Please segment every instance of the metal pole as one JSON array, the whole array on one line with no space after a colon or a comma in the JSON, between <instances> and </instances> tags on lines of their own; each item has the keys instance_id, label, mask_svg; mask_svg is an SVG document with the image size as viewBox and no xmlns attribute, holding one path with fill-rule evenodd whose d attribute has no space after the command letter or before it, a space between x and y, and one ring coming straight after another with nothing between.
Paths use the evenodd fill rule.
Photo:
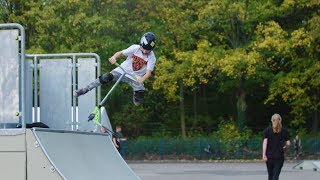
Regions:
<instances>
[{"instance_id":1,"label":"metal pole","mask_svg":"<svg viewBox=\"0 0 320 180\"><path fill-rule=\"evenodd\" d=\"M161 139L159 145L159 150L160 160L163 160L163 147L164 141L165 140Z\"/></svg>"},{"instance_id":2,"label":"metal pole","mask_svg":"<svg viewBox=\"0 0 320 180\"><path fill-rule=\"evenodd\" d=\"M38 67L37 56L34 56L34 122L38 122L38 116L37 118L38 112Z\"/></svg>"},{"instance_id":3,"label":"metal pole","mask_svg":"<svg viewBox=\"0 0 320 180\"><path fill-rule=\"evenodd\" d=\"M119 83L126 74L127 73L123 73L120 77L112 87L104 98L99 105L99 108L103 105L111 93Z\"/></svg>"},{"instance_id":4,"label":"metal pole","mask_svg":"<svg viewBox=\"0 0 320 180\"><path fill-rule=\"evenodd\" d=\"M99 56L97 55L96 54L97 64L97 76L99 77L101 74L101 61ZM101 86L98 86L98 103L102 102L101 101Z\"/></svg>"},{"instance_id":5,"label":"metal pole","mask_svg":"<svg viewBox=\"0 0 320 180\"><path fill-rule=\"evenodd\" d=\"M25 31L23 27L19 24L13 24L18 28L20 29L21 35L21 40L20 38L21 44L21 83L22 89L21 87L22 94L21 103L22 113L21 120L22 128L25 128L26 126L26 122L25 118L26 110L25 101L26 95L25 88L26 84L25 79Z\"/></svg>"},{"instance_id":6,"label":"metal pole","mask_svg":"<svg viewBox=\"0 0 320 180\"><path fill-rule=\"evenodd\" d=\"M73 74L72 79L73 83L72 81L72 92L76 90L76 55L73 55L72 61L73 63L72 70ZM77 109L76 99L77 98L73 97L72 108L73 106L73 117L72 130L76 130L77 123L76 116L76 107Z\"/></svg>"}]
</instances>

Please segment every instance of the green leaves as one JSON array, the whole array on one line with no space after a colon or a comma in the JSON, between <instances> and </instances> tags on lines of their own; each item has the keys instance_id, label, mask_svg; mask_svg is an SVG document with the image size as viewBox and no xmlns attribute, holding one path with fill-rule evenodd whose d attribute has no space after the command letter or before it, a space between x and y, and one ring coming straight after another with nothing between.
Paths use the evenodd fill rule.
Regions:
<instances>
[{"instance_id":1,"label":"green leaves","mask_svg":"<svg viewBox=\"0 0 320 180\"><path fill-rule=\"evenodd\" d=\"M102 72L110 71L110 67L104 59L134 43L138 43L142 34L147 31L153 31L157 38L157 44L154 51L157 57L156 69L152 80L147 81L146 85L154 96L149 99L157 104L156 97L164 95L166 100L161 99L162 106L166 107L166 103L175 103L185 98L186 112L196 109L197 99L210 99L207 108L209 112L221 101L226 102L219 112L196 115L216 120L218 116L231 116L237 119L246 119L248 123L257 117L261 120L269 111L264 110L274 108L289 109L293 125L300 125L311 121L311 113L319 111L320 93L320 67L319 63L320 51L320 18L319 14L320 2L316 0L286 0L282 1L266 0L211 0L207 1L197 0L164 1L154 0L143 1L133 0L67 0L25 1L19 0L11 1L5 0L0 2L0 22L16 22L22 24L27 30L27 53L97 52L102 58ZM147 112L142 109L131 110L128 105L123 112L130 113L142 112L149 114L144 117L157 117L159 112ZM196 97L194 101L191 96L199 91L200 87L212 93L208 96ZM171 119L163 122L168 124L163 127L171 126L177 117L171 117L175 112L170 115ZM258 120L250 123L265 125ZM253 97L257 97L260 102L252 102ZM256 110L255 104L261 105L260 109ZM123 116L117 115L119 123ZM199 113L195 110L188 115ZM183 93L179 94L181 88L183 86ZM144 119L141 123L146 123L148 119ZM251 116L250 111L255 111ZM230 98L226 100L221 97Z\"/></svg>"},{"instance_id":2,"label":"green leaves","mask_svg":"<svg viewBox=\"0 0 320 180\"><path fill-rule=\"evenodd\" d=\"M281 61L282 67L277 69L282 71L275 76L273 84L272 82L270 86L269 96L266 102L273 103L280 99L289 105L292 109L291 113L293 117L292 125L297 126L307 122L307 117L319 110L320 106L319 105L319 75L319 51L316 50L319 43L319 35L314 35L319 33L319 26L314 24L319 19L319 15L314 15L307 24L305 20L300 24L300 27L289 31L282 28L275 22L269 22L264 25L259 25L256 32L257 36L254 46L254 48L270 61L275 61L277 57L281 57ZM295 8L309 8L319 6L319 3L316 5L309 1L308 4L302 5L296 2L287 2L283 6L291 9L294 3ZM276 68L278 63L274 63L274 71Z\"/></svg>"},{"instance_id":3,"label":"green leaves","mask_svg":"<svg viewBox=\"0 0 320 180\"><path fill-rule=\"evenodd\" d=\"M173 100L178 100L178 98L176 94L178 89L177 81L177 77L181 76L175 71L176 69L175 62L171 61L164 57L160 57L158 60L157 65L157 75L153 84L153 88L156 90L160 90L160 89L164 91L164 93L168 99Z\"/></svg>"}]
</instances>

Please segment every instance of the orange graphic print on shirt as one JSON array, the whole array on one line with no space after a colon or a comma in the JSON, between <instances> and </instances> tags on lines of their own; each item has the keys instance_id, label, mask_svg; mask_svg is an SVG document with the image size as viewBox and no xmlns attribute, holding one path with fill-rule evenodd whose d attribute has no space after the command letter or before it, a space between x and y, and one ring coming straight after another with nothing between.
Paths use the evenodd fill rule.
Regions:
<instances>
[{"instance_id":1,"label":"orange graphic print on shirt","mask_svg":"<svg viewBox=\"0 0 320 180\"><path fill-rule=\"evenodd\" d=\"M145 64L148 64L146 63L148 62L143 59L135 55L133 55L132 58L132 67L134 71L140 70Z\"/></svg>"}]
</instances>

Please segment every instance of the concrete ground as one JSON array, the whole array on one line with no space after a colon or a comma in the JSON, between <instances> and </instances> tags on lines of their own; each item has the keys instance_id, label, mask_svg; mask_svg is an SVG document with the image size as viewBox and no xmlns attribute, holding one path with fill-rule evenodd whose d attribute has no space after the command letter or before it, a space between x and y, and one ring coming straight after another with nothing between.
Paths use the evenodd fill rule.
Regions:
<instances>
[{"instance_id":1,"label":"concrete ground","mask_svg":"<svg viewBox=\"0 0 320 180\"><path fill-rule=\"evenodd\" d=\"M145 163L128 162L129 165L136 174L143 180L211 180L266 180L268 179L266 167L265 163L261 162L231 163L226 162L208 163L150 163L149 162ZM298 170L291 168L298 163L292 162L285 162L280 175L280 180L320 180L320 171L304 170Z\"/></svg>"}]
</instances>

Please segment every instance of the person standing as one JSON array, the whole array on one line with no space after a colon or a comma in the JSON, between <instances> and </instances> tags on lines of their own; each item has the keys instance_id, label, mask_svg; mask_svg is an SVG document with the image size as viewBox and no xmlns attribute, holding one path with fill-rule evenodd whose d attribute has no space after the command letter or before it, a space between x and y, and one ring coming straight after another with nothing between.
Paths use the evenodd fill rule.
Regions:
<instances>
[{"instance_id":1,"label":"person standing","mask_svg":"<svg viewBox=\"0 0 320 180\"><path fill-rule=\"evenodd\" d=\"M290 137L289 133L286 129L282 127L282 119L280 115L278 114L274 114L271 118L272 126L265 129L263 134L264 134L262 157L263 159L266 163L268 174L268 180L278 180L284 163L284 152L289 148L290 144Z\"/></svg>"},{"instance_id":2,"label":"person standing","mask_svg":"<svg viewBox=\"0 0 320 180\"><path fill-rule=\"evenodd\" d=\"M301 141L298 135L297 134L294 140L294 152L295 160L299 160L300 159L299 154L300 156L300 150L302 147L301 145Z\"/></svg>"},{"instance_id":3,"label":"person standing","mask_svg":"<svg viewBox=\"0 0 320 180\"><path fill-rule=\"evenodd\" d=\"M113 134L112 139L113 142L119 153L122 155L121 152L121 141L125 141L128 139L124 137L123 136L121 132L122 130L121 126L116 126L116 132Z\"/></svg>"}]
</instances>

